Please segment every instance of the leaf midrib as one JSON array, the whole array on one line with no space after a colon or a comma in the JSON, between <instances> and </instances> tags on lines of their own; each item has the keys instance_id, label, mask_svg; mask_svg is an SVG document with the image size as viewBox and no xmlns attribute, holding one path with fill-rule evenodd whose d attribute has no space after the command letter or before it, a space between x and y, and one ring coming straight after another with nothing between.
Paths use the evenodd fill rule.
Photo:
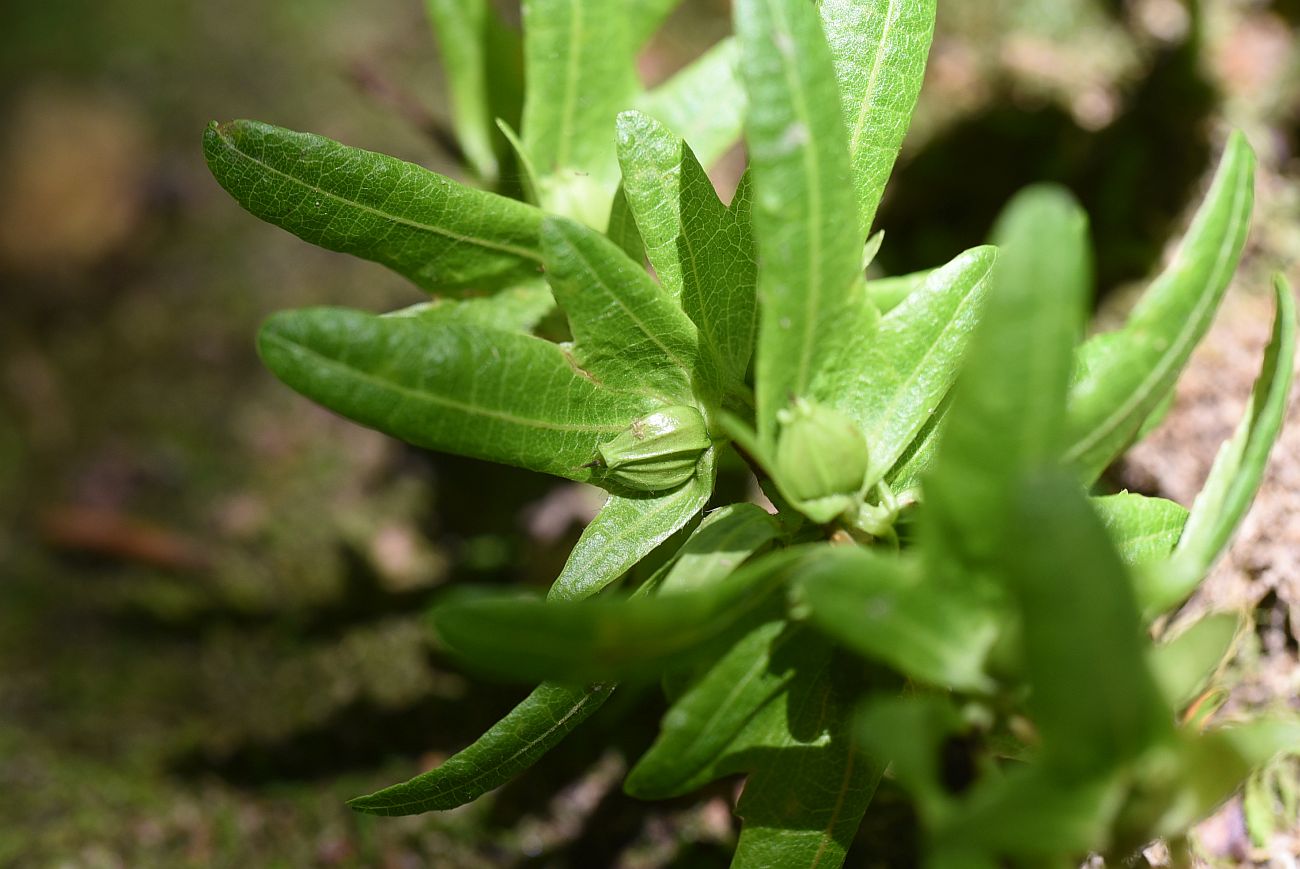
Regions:
<instances>
[{"instance_id":1,"label":"leaf midrib","mask_svg":"<svg viewBox=\"0 0 1300 869\"><path fill-rule=\"evenodd\" d=\"M440 236L456 242L482 247L541 263L542 259L539 251L456 232L446 228L400 216L337 194L280 169L240 148L224 128L217 127L217 134L230 151L270 174L279 177L308 191L362 211L371 215L414 230Z\"/></svg>"},{"instance_id":2,"label":"leaf midrib","mask_svg":"<svg viewBox=\"0 0 1300 869\"><path fill-rule=\"evenodd\" d=\"M856 158L859 147L859 142L864 131L867 116L875 106L875 102L872 98L880 72L884 64L883 49L899 17L899 0L890 0L889 8L886 14L885 24L877 44L872 66L864 93L863 100L851 138L849 150L851 157Z\"/></svg>"},{"instance_id":3,"label":"leaf midrib","mask_svg":"<svg viewBox=\"0 0 1300 869\"><path fill-rule=\"evenodd\" d=\"M1212 307L1217 301L1218 293L1203 293L1193 311L1193 315L1185 319L1186 328L1179 332L1169 350L1162 354L1152 374L1142 380L1126 401L1089 432L1065 451L1064 457L1067 462L1077 461L1106 437L1116 431L1135 406L1141 403L1159 381L1163 379L1194 335L1207 307ZM1243 216L1242 204L1251 192L1240 180L1241 169L1232 180L1235 189L1230 210L1229 227L1217 252L1209 283L1216 284L1222 279L1222 272L1236 243Z\"/></svg>"},{"instance_id":4,"label":"leaf midrib","mask_svg":"<svg viewBox=\"0 0 1300 869\"><path fill-rule=\"evenodd\" d=\"M292 353L310 357L327 369L344 372L382 390L387 390L420 402L425 402L472 415L479 415L522 427L564 432L591 433L606 433L621 432L626 426L622 424L594 425L563 424L511 414L449 399L439 395L404 385L363 370L326 355L306 345L270 332L263 340L276 344Z\"/></svg>"}]
</instances>

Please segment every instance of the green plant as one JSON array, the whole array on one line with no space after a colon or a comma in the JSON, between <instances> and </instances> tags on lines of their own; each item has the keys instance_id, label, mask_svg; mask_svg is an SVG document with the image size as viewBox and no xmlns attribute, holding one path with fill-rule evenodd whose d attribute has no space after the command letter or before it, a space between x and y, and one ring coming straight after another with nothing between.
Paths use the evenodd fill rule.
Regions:
<instances>
[{"instance_id":1,"label":"green plant","mask_svg":"<svg viewBox=\"0 0 1300 869\"><path fill-rule=\"evenodd\" d=\"M481 593L449 595L432 615L440 641L480 672L542 684L498 725L435 770L352 802L361 811L391 815L454 808L506 782L596 711L622 680L660 679L671 706L656 741L630 772L625 789L648 800L687 793L720 776L746 773L735 866L838 865L886 767L913 798L932 865L1063 864L1091 851L1124 857L1153 837L1178 837L1277 750L1297 744L1300 722L1282 717L1211 728L1188 707L1237 634L1236 617L1211 616L1175 638L1152 641L1148 626L1194 591L1245 514L1282 421L1295 347L1294 301L1279 277L1275 329L1249 411L1192 508L1127 492L1087 497L1100 472L1162 415L1177 376L1207 328L1240 258L1251 212L1254 154L1235 134L1180 250L1120 329L1082 340L1091 277L1087 219L1063 189L1031 187L1007 205L991 240L930 272L866 283L863 272L881 238L867 235L921 83L935 2L736 0L736 35L663 88L641 95L632 71L633 50L671 3L633 4L620 16L594 0L525 0L523 132L514 141L532 205L473 189L393 159L248 121L210 127L204 144L214 175L250 211L313 242L383 262L444 298L382 317L338 308L283 312L264 325L259 344L265 363L290 386L340 413L412 443L604 486L610 499L578 543L546 599ZM484 177L493 175L492 102L481 64L496 36L462 40L452 69L465 152ZM707 513L720 456L733 449L753 468L778 513L740 502ZM715 156L734 133L743 103L750 167L730 205L717 199L696 151ZM486 5L430 3L445 33L459 13L483 35ZM554 303L566 317L571 340L558 343L533 334ZM968 774L958 787L939 762L957 746ZM665 561L646 579L630 570L657 549Z\"/></svg>"}]
</instances>

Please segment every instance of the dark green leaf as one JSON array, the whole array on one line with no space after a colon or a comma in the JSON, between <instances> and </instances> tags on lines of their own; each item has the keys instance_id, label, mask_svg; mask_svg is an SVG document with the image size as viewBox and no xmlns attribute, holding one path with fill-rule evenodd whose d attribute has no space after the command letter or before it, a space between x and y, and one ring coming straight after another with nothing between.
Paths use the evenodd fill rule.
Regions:
<instances>
[{"instance_id":1,"label":"dark green leaf","mask_svg":"<svg viewBox=\"0 0 1300 869\"><path fill-rule=\"evenodd\" d=\"M1255 157L1242 133L1233 133L1213 183L1172 263L1148 290L1117 337L1094 338L1112 343L1107 352L1092 361L1086 374L1072 389L1069 416L1069 437L1066 456L1090 482L1120 453L1170 390L1197 343L1204 336L1237 265L1246 237L1253 202Z\"/></svg>"},{"instance_id":2,"label":"dark green leaf","mask_svg":"<svg viewBox=\"0 0 1300 869\"><path fill-rule=\"evenodd\" d=\"M1069 194L1057 187L1035 187L1018 194L1000 217L994 234L1002 248L984 310L954 392L933 474L925 483L926 515L931 537L969 566L987 563L997 551L1017 481L1025 470L1058 456L1063 433L1066 395L1072 359L1071 350L1081 328L1089 275L1086 218Z\"/></svg>"},{"instance_id":3,"label":"dark green leaf","mask_svg":"<svg viewBox=\"0 0 1300 869\"><path fill-rule=\"evenodd\" d=\"M593 480L596 448L653 407L644 397L601 387L579 372L560 346L528 335L480 328L456 322L426 323L417 318L379 317L345 309L319 308L277 314L265 324L259 338L259 349L267 366L291 387L340 414L419 446L509 464L582 481Z\"/></svg>"},{"instance_id":4,"label":"dark green leaf","mask_svg":"<svg viewBox=\"0 0 1300 869\"><path fill-rule=\"evenodd\" d=\"M439 636L445 644L477 669L503 677L531 681L550 679L573 682L610 681L623 678L654 677L708 653L762 608L774 590L787 579L800 552L770 557L743 568L721 583L688 592L623 599L601 598L577 601L476 593L449 596L432 614Z\"/></svg>"},{"instance_id":5,"label":"dark green leaf","mask_svg":"<svg viewBox=\"0 0 1300 869\"><path fill-rule=\"evenodd\" d=\"M859 308L865 305L861 265L863 237L859 236L847 141L831 57L815 8L802 0L738 0L734 6L735 27L741 48L742 77L749 100L747 135L755 196L753 212L754 235L759 255L760 333L756 372L759 437L765 445L774 442L776 415L793 397L816 398L816 380L842 356L842 348L859 337L844 326L860 320Z\"/></svg>"},{"instance_id":6,"label":"dark green leaf","mask_svg":"<svg viewBox=\"0 0 1300 869\"><path fill-rule=\"evenodd\" d=\"M606 234L633 262L640 263L645 260L645 246L628 203L624 187L621 183L616 191L611 208Z\"/></svg>"},{"instance_id":7,"label":"dark green leaf","mask_svg":"<svg viewBox=\"0 0 1300 869\"><path fill-rule=\"evenodd\" d=\"M717 398L742 387L752 352L756 322L755 267L751 256L748 221L741 220L719 200L709 179L687 145L657 121L636 112L625 112L618 117L618 147L626 192L649 258L665 290L680 301L683 308L700 330L701 380Z\"/></svg>"},{"instance_id":8,"label":"dark green leaf","mask_svg":"<svg viewBox=\"0 0 1300 869\"><path fill-rule=\"evenodd\" d=\"M1043 741L1044 762L1066 782L1093 778L1136 757L1172 734L1172 719L1147 665L1145 639L1129 577L1105 530L1075 482L1060 474L1039 478L1026 488L1013 513L1014 527L1034 529L1006 547L1002 560L1021 608L1025 665L1031 690L1029 704Z\"/></svg>"},{"instance_id":9,"label":"dark green leaf","mask_svg":"<svg viewBox=\"0 0 1300 869\"><path fill-rule=\"evenodd\" d=\"M935 0L822 0L819 5L839 84L858 208L860 238L866 237L909 125L923 79L935 21Z\"/></svg>"},{"instance_id":10,"label":"dark green leaf","mask_svg":"<svg viewBox=\"0 0 1300 869\"><path fill-rule=\"evenodd\" d=\"M569 317L578 364L599 382L618 388L643 391L667 404L689 403L693 397L689 376L695 368L698 345L697 329L667 293L614 243L596 232L564 218L547 217L542 230L542 243L548 278L557 301Z\"/></svg>"},{"instance_id":11,"label":"dark green leaf","mask_svg":"<svg viewBox=\"0 0 1300 869\"><path fill-rule=\"evenodd\" d=\"M998 634L998 614L973 595L970 586L942 586L926 576L917 562L879 556L864 549L845 547L829 551L804 566L796 587L796 599L806 607L809 620L826 634L853 651L890 665L903 675L943 687L971 691L989 691L993 686L982 665Z\"/></svg>"},{"instance_id":12,"label":"dark green leaf","mask_svg":"<svg viewBox=\"0 0 1300 869\"><path fill-rule=\"evenodd\" d=\"M351 808L371 814L394 816L457 808L502 785L530 766L601 706L614 690L613 684L584 687L562 686L548 683L538 687L509 714L468 747L452 756L438 767L404 782L349 801Z\"/></svg>"},{"instance_id":13,"label":"dark green leaf","mask_svg":"<svg viewBox=\"0 0 1300 869\"><path fill-rule=\"evenodd\" d=\"M222 186L249 212L316 245L382 263L429 291L490 290L538 277L541 264L538 236L543 218L540 211L522 203L465 186L415 165L388 156L352 148L312 134L294 132L251 120L209 125L204 138L204 150L210 170Z\"/></svg>"},{"instance_id":14,"label":"dark green leaf","mask_svg":"<svg viewBox=\"0 0 1300 869\"><path fill-rule=\"evenodd\" d=\"M551 600L578 600L594 594L624 574L645 556L687 524L703 510L712 492L714 480L714 451L710 450L701 458L695 477L675 490L660 495L632 497L614 494L584 531L549 593Z\"/></svg>"}]
</instances>

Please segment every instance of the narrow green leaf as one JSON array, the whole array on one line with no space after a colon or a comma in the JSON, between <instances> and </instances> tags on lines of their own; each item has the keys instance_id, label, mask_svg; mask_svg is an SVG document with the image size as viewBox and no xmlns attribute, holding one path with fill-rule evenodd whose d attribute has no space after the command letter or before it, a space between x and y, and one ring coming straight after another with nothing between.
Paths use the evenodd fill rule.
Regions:
<instances>
[{"instance_id":1,"label":"narrow green leaf","mask_svg":"<svg viewBox=\"0 0 1300 869\"><path fill-rule=\"evenodd\" d=\"M994 231L1001 248L991 290L953 395L933 473L925 484L926 515L932 537L968 565L986 564L998 549L1016 482L1025 470L1057 457L1061 445L1073 346L1081 328L1089 275L1086 217L1066 191L1052 187L1034 187L1021 192L1008 204Z\"/></svg>"},{"instance_id":2,"label":"narrow green leaf","mask_svg":"<svg viewBox=\"0 0 1300 869\"><path fill-rule=\"evenodd\" d=\"M947 812L953 799L944 784L942 764L944 743L967 728L947 694L918 692L904 695L883 694L872 697L862 706L856 725L857 738L869 752L889 762L893 777L912 797L922 824L933 829Z\"/></svg>"},{"instance_id":3,"label":"narrow green leaf","mask_svg":"<svg viewBox=\"0 0 1300 869\"><path fill-rule=\"evenodd\" d=\"M1090 482L1119 454L1172 388L1197 343L1204 336L1237 265L1246 238L1253 201L1255 157L1242 133L1232 134L1214 180L1173 261L1148 290L1117 337L1093 338L1115 343L1090 365L1089 371L1072 389L1069 414L1069 437L1066 456Z\"/></svg>"},{"instance_id":4,"label":"narrow green leaf","mask_svg":"<svg viewBox=\"0 0 1300 869\"><path fill-rule=\"evenodd\" d=\"M1276 308L1272 337L1266 350L1262 370L1252 390L1251 405L1231 439L1218 452L1204 487L1196 499L1168 572L1154 577L1155 583L1147 589L1153 609L1165 609L1186 598L1222 555L1258 491L1270 453L1285 420L1293 376L1296 340L1295 302L1289 284L1279 275L1275 286Z\"/></svg>"},{"instance_id":5,"label":"narrow green leaf","mask_svg":"<svg viewBox=\"0 0 1300 869\"><path fill-rule=\"evenodd\" d=\"M432 614L441 641L477 669L502 677L530 681L553 679L570 682L600 682L626 678L658 677L666 670L700 658L734 635L734 630L760 611L774 590L788 578L795 555L765 559L740 570L720 583L693 591L626 599L600 598L582 601L548 600L510 595L471 593L449 596Z\"/></svg>"},{"instance_id":6,"label":"narrow green leaf","mask_svg":"<svg viewBox=\"0 0 1300 869\"><path fill-rule=\"evenodd\" d=\"M697 364L698 336L694 324L639 264L632 261L615 243L596 232L564 218L547 217L542 228L542 244L548 277L557 301L569 317L579 365L600 382L619 388L640 389L663 400L665 404L689 403L693 396L689 377Z\"/></svg>"},{"instance_id":7,"label":"narrow green leaf","mask_svg":"<svg viewBox=\"0 0 1300 869\"><path fill-rule=\"evenodd\" d=\"M795 599L806 608L808 619L823 632L854 652L886 663L907 677L956 690L987 691L994 685L983 669L984 661L998 635L999 615L981 603L968 586L942 587L926 577L919 564L894 557L882 557L865 550L846 547L829 552L805 565L796 586Z\"/></svg>"},{"instance_id":8,"label":"narrow green leaf","mask_svg":"<svg viewBox=\"0 0 1300 869\"><path fill-rule=\"evenodd\" d=\"M1122 560L1129 567L1149 566L1168 557L1177 543L1188 517L1187 509L1172 501L1125 492L1113 495L1092 498L1091 503Z\"/></svg>"},{"instance_id":9,"label":"narrow green leaf","mask_svg":"<svg viewBox=\"0 0 1300 869\"><path fill-rule=\"evenodd\" d=\"M251 120L209 125L204 136L204 151L210 170L221 185L249 212L316 245L382 263L429 291L491 290L537 277L542 263L538 240L543 214L531 206L460 184L415 165L388 156L352 148L313 134L298 133Z\"/></svg>"},{"instance_id":10,"label":"narrow green leaf","mask_svg":"<svg viewBox=\"0 0 1300 869\"><path fill-rule=\"evenodd\" d=\"M606 234L634 263L642 263L646 255L645 246L628 202L623 183L616 190L611 209Z\"/></svg>"},{"instance_id":11,"label":"narrow green leaf","mask_svg":"<svg viewBox=\"0 0 1300 869\"><path fill-rule=\"evenodd\" d=\"M627 196L650 260L664 289L678 300L701 334L701 380L716 398L742 387L752 352L756 321L755 266L749 255L749 226L719 200L709 179L685 142L652 118L635 112L624 112L618 119L618 148Z\"/></svg>"},{"instance_id":12,"label":"narrow green leaf","mask_svg":"<svg viewBox=\"0 0 1300 869\"><path fill-rule=\"evenodd\" d=\"M943 268L931 272L926 281L880 321L868 346L846 358L839 377L837 406L858 423L867 439L870 463L866 477L868 486L883 478L934 414L955 380L971 336L978 321L996 255L996 248L982 247L964 253Z\"/></svg>"},{"instance_id":13,"label":"narrow green leaf","mask_svg":"<svg viewBox=\"0 0 1300 869\"><path fill-rule=\"evenodd\" d=\"M781 531L775 518L757 505L745 503L727 505L707 516L693 535L681 548L672 567L658 585L657 592L663 594L702 588L716 583L727 577L747 559L777 539Z\"/></svg>"},{"instance_id":14,"label":"narrow green leaf","mask_svg":"<svg viewBox=\"0 0 1300 869\"><path fill-rule=\"evenodd\" d=\"M488 0L426 0L426 7L442 59L442 66L451 94L453 124L461 147L470 165L484 182L491 184L496 181L499 172L496 118L500 117L517 124L522 103L522 50L518 35L503 24Z\"/></svg>"},{"instance_id":15,"label":"narrow green leaf","mask_svg":"<svg viewBox=\"0 0 1300 869\"><path fill-rule=\"evenodd\" d=\"M746 95L741 85L737 68L738 50L734 39L729 37L718 43L689 65L643 97L639 107L685 139L702 164L709 166L736 144L742 132L746 109Z\"/></svg>"},{"instance_id":16,"label":"narrow green leaf","mask_svg":"<svg viewBox=\"0 0 1300 869\"><path fill-rule=\"evenodd\" d=\"M861 337L847 333L845 322L856 322L863 299L861 263L862 238L858 235L857 207L851 181L847 136L840 112L835 72L816 9L801 0L737 0L733 15L741 52L741 73L749 103L747 138L755 194L753 224L759 259L760 334L756 370L759 438L767 445L774 441L776 415L794 397L817 398L816 381L840 355L842 346Z\"/></svg>"},{"instance_id":17,"label":"narrow green leaf","mask_svg":"<svg viewBox=\"0 0 1300 869\"><path fill-rule=\"evenodd\" d=\"M1242 628L1242 619L1238 614L1220 613L1204 617L1172 639L1154 647L1149 655L1151 669L1167 703L1172 709L1180 709L1195 699L1196 694L1226 658Z\"/></svg>"},{"instance_id":18,"label":"narrow green leaf","mask_svg":"<svg viewBox=\"0 0 1300 869\"><path fill-rule=\"evenodd\" d=\"M680 796L743 767L743 753L750 743L742 736L752 728L764 733L768 726L761 721L765 709L789 688L794 679L814 673L828 660L829 647L806 629L777 618L757 625L703 670L665 715L656 741L630 772L624 784L627 794L644 799L663 799Z\"/></svg>"},{"instance_id":19,"label":"narrow green leaf","mask_svg":"<svg viewBox=\"0 0 1300 869\"><path fill-rule=\"evenodd\" d=\"M822 0L819 7L835 66L848 137L858 209L860 238L866 237L908 128L923 79L935 22L936 0Z\"/></svg>"},{"instance_id":20,"label":"narrow green leaf","mask_svg":"<svg viewBox=\"0 0 1300 869\"><path fill-rule=\"evenodd\" d=\"M1031 692L1029 705L1042 738L1044 763L1065 781L1083 781L1133 759L1172 734L1172 719L1146 662L1146 644L1130 580L1104 528L1073 479L1057 474L1035 479L1014 506L1013 527L1034 529L1006 548L1002 560L1022 612L1023 655Z\"/></svg>"},{"instance_id":21,"label":"narrow green leaf","mask_svg":"<svg viewBox=\"0 0 1300 869\"><path fill-rule=\"evenodd\" d=\"M923 425L921 429L894 466L886 475L885 479L895 493L900 495L909 491L919 489L923 478L927 476L937 454L942 439L943 427L951 401L951 390L949 396Z\"/></svg>"},{"instance_id":22,"label":"narrow green leaf","mask_svg":"<svg viewBox=\"0 0 1300 869\"><path fill-rule=\"evenodd\" d=\"M504 463L582 481L594 479L591 464L598 446L654 407L642 396L603 388L575 369L572 359L558 345L524 334L480 328L454 322L432 324L413 318L378 317L347 309L317 308L276 314L265 324L259 337L259 350L266 365L289 386L340 414L421 447Z\"/></svg>"},{"instance_id":23,"label":"narrow green leaf","mask_svg":"<svg viewBox=\"0 0 1300 869\"><path fill-rule=\"evenodd\" d=\"M523 145L539 175L540 199L546 211L576 219L603 231L618 178L614 147L614 124L617 113L630 105L639 87L635 73L630 16L613 12L607 0L523 0L525 74L527 86L523 115Z\"/></svg>"},{"instance_id":24,"label":"narrow green leaf","mask_svg":"<svg viewBox=\"0 0 1300 869\"><path fill-rule=\"evenodd\" d=\"M883 766L865 753L851 731L854 719L849 690L837 681L837 668L834 661L817 672L802 672L784 696L785 706L774 705L759 719L769 724L770 732L760 737L749 735L758 744L750 751L752 768L735 811L744 821L732 864L735 869L762 869L773 866L833 869L842 865L883 771Z\"/></svg>"},{"instance_id":25,"label":"narrow green leaf","mask_svg":"<svg viewBox=\"0 0 1300 869\"><path fill-rule=\"evenodd\" d=\"M438 767L404 782L349 801L349 807L365 813L388 816L405 815L457 808L502 785L529 767L598 709L613 692L614 685L576 687L544 683L536 689L510 713L469 746L451 757Z\"/></svg>"},{"instance_id":26,"label":"narrow green leaf","mask_svg":"<svg viewBox=\"0 0 1300 869\"><path fill-rule=\"evenodd\" d=\"M910 294L924 285L932 270L924 270L903 275L871 279L867 283L867 296L882 314L887 314L900 304Z\"/></svg>"},{"instance_id":27,"label":"narrow green leaf","mask_svg":"<svg viewBox=\"0 0 1300 869\"><path fill-rule=\"evenodd\" d=\"M711 495L714 482L714 451L709 449L701 459L695 477L675 490L655 496L626 497L615 493L583 532L549 593L550 598L556 600L577 600L594 594L621 576L646 555L682 528L704 509Z\"/></svg>"},{"instance_id":28,"label":"narrow green leaf","mask_svg":"<svg viewBox=\"0 0 1300 869\"><path fill-rule=\"evenodd\" d=\"M411 318L429 324L451 322L488 329L519 332L531 332L541 320L555 309L555 303L549 286L543 281L537 280L518 287L502 290L490 296L457 299L441 298L407 307L383 316L393 318Z\"/></svg>"}]
</instances>

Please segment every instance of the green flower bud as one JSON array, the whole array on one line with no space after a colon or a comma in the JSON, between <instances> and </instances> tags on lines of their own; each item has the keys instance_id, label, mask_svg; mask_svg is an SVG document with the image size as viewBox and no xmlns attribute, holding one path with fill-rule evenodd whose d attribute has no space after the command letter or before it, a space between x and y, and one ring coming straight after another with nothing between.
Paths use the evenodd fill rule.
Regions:
<instances>
[{"instance_id":1,"label":"green flower bud","mask_svg":"<svg viewBox=\"0 0 1300 869\"><path fill-rule=\"evenodd\" d=\"M865 438L855 423L838 411L799 398L792 408L783 411L777 416L782 426L776 449L776 470L789 497L805 502L857 494L862 485L868 466L868 450Z\"/></svg>"},{"instance_id":2,"label":"green flower bud","mask_svg":"<svg viewBox=\"0 0 1300 869\"><path fill-rule=\"evenodd\" d=\"M633 422L626 431L598 447L598 464L603 465L609 480L630 489L647 492L660 492L674 488L694 476L699 457L711 444L703 417L695 407L683 405L666 407Z\"/></svg>"}]
</instances>

